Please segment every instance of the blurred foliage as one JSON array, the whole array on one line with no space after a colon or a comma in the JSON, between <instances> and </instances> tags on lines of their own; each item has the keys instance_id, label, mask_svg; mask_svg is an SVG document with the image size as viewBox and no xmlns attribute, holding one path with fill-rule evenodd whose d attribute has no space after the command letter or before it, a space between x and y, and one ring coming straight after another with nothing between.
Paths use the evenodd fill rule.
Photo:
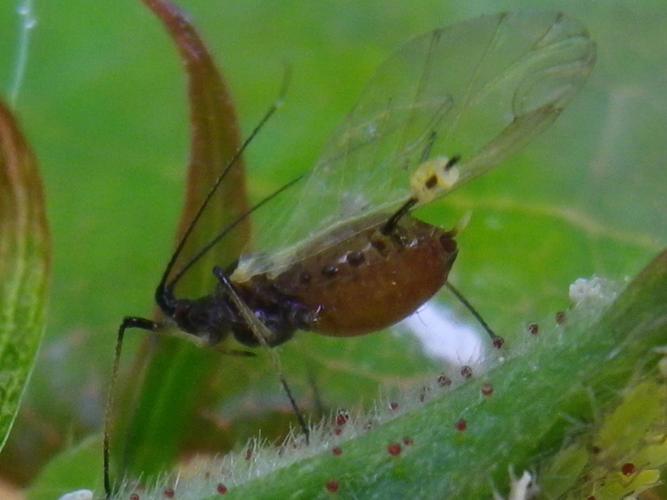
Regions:
<instances>
[{"instance_id":1,"label":"blurred foliage","mask_svg":"<svg viewBox=\"0 0 667 500\"><path fill-rule=\"evenodd\" d=\"M558 452L545 468L540 486L545 498L553 499L565 497L574 499L591 496L602 499L615 499L641 493L661 483L661 472L667 467L667 422L667 386L664 375L661 379L650 377L637 385L629 387L620 393L623 399L613 411L604 416L597 432Z\"/></svg>"},{"instance_id":2,"label":"blurred foliage","mask_svg":"<svg viewBox=\"0 0 667 500\"><path fill-rule=\"evenodd\" d=\"M2 278L0 282L0 451L4 447L19 409L20 403L33 368L44 329L50 277L50 240L42 184L35 158L10 110L0 100L0 274Z\"/></svg>"},{"instance_id":3,"label":"blurred foliage","mask_svg":"<svg viewBox=\"0 0 667 500\"><path fill-rule=\"evenodd\" d=\"M66 5L56 2L37 2L38 21L17 112L42 164L55 243L54 284L47 337L21 416L0 464L3 475L17 482L28 482L53 452L99 428L115 330L123 314L150 314L153 289L169 256L180 211L189 135L183 69L161 27L138 1L95 2L71 0ZM452 278L510 343L530 319L546 317L568 304L564 291L575 278L597 274L620 280L637 272L650 257L667 244L667 171L664 167L664 133L667 117L664 29L667 7L657 0L634 4L551 0L540 6L566 11L585 23L598 44L598 64L587 87L549 131L506 165L422 212L427 220L450 226L465 210L474 209L473 220L460 239L461 252ZM312 166L327 137L344 116L376 66L402 41L428 29L480 14L534 5L527 1L419 2L419 6L374 0L366 2L237 2L184 0L178 3L191 13L230 84L243 130L249 131L278 92L285 60L294 68L286 105L252 146L247 156L249 193L253 200L263 197L287 178ZM344 341L303 334L283 349L284 362L299 399L313 401L311 375L326 407L354 407L374 399L380 386L391 392L411 385L442 368L434 361L424 362L417 341L389 333ZM284 415L288 410L275 378L262 360L224 359L224 366L207 382L220 396L184 438L195 447L220 443L228 447L257 431L249 422L265 423L275 411ZM4 4L0 11L0 83L6 88L12 78L17 28L15 5ZM284 419L266 432L270 436L284 429ZM129 336L129 348L141 342Z\"/></svg>"}]
</instances>

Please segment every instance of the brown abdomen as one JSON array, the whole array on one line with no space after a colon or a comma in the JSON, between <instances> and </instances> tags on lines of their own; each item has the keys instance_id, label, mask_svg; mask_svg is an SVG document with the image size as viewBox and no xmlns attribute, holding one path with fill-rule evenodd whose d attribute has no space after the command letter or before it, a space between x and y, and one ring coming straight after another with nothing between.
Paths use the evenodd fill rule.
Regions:
<instances>
[{"instance_id":1,"label":"brown abdomen","mask_svg":"<svg viewBox=\"0 0 667 500\"><path fill-rule=\"evenodd\" d=\"M316 318L309 326L310 330L330 336L350 336L361 335L385 328L401 320L415 311L444 285L457 253L457 247L453 234L407 216L403 218L389 236L382 233L383 222L297 263L273 280L273 285L283 294L293 297L315 313Z\"/></svg>"}]
</instances>

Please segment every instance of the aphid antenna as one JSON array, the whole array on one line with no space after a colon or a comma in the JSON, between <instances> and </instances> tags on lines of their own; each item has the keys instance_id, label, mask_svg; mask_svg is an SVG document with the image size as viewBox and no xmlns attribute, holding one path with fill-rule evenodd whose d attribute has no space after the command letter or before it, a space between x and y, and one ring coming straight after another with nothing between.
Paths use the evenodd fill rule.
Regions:
<instances>
[{"instance_id":1,"label":"aphid antenna","mask_svg":"<svg viewBox=\"0 0 667 500\"><path fill-rule=\"evenodd\" d=\"M241 214L224 228L195 254L174 276L170 281L161 288L158 286L156 292L156 296L171 291L176 284L190 268L206 254L230 232L254 212L302 179L304 175L299 175L270 194Z\"/></svg>"},{"instance_id":2,"label":"aphid antenna","mask_svg":"<svg viewBox=\"0 0 667 500\"><path fill-rule=\"evenodd\" d=\"M250 144L277 110L281 107L289 84L291 70L286 66L280 93L278 97L269 108L259 122L237 150L219 175L202 202L190 223L187 227L168 263L164 271L156 290L156 299L159 305L162 306L169 292L167 285L168 278L177 260L184 248L186 243L211 200L217 191L222 182L233 167L237 165L242 155ZM231 224L237 224L241 221L239 219ZM241 220L247 215L241 215ZM207 244L206 251L210 248ZM289 187L289 182L285 187Z\"/></svg>"},{"instance_id":3,"label":"aphid antenna","mask_svg":"<svg viewBox=\"0 0 667 500\"><path fill-rule=\"evenodd\" d=\"M483 328L489 336L494 344L495 346L497 341L502 341L502 337L496 334L491 328L481 315L476 309L455 286L448 281L444 284L453 294L468 310L475 318Z\"/></svg>"}]
</instances>

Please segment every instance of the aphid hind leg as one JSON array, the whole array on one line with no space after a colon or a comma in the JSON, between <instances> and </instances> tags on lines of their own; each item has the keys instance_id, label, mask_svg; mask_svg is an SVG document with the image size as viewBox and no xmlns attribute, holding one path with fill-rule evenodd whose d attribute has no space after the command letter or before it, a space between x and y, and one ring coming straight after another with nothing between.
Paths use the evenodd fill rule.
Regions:
<instances>
[{"instance_id":1,"label":"aphid hind leg","mask_svg":"<svg viewBox=\"0 0 667 500\"><path fill-rule=\"evenodd\" d=\"M124 335L126 330L132 328L154 332L158 330L162 325L149 319L138 317L125 317L121 323L118 330L111 378L108 390L104 419L103 469L105 496L107 499L111 497L112 491L110 476L110 437L111 421L114 398L114 391L118 373Z\"/></svg>"},{"instance_id":2,"label":"aphid hind leg","mask_svg":"<svg viewBox=\"0 0 667 500\"><path fill-rule=\"evenodd\" d=\"M271 333L268 329L253 313L238 295L228 276L222 268L216 266L213 270L213 274L220 282L226 290L230 298L252 331L256 336L259 343L267 352L270 356L271 362L278 375L281 384L289 400L293 410L305 437L306 444L309 444L309 430L303 414L298 405L286 380L279 357L276 351L272 349L269 343Z\"/></svg>"},{"instance_id":3,"label":"aphid hind leg","mask_svg":"<svg viewBox=\"0 0 667 500\"><path fill-rule=\"evenodd\" d=\"M461 303L462 303L481 325L491 339L494 346L500 346L504 343L504 339L493 331L488 324L482 317L480 313L476 309L463 295L461 292L448 281L444 284Z\"/></svg>"}]
</instances>

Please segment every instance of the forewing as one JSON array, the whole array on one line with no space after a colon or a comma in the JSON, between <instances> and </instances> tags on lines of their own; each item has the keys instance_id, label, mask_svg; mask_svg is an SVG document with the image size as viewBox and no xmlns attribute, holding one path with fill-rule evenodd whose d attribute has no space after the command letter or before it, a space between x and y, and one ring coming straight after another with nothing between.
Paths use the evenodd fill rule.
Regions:
<instances>
[{"instance_id":1,"label":"forewing","mask_svg":"<svg viewBox=\"0 0 667 500\"><path fill-rule=\"evenodd\" d=\"M426 158L460 155L458 186L496 166L529 141L553 121L581 87L591 70L595 59L595 47L582 24L559 13L510 13L482 17L431 32L409 41L384 62L367 86L358 103L334 135L314 168L290 195L283 197L281 208L272 207L270 220L260 220L253 247L255 253L244 257L239 269L246 276L268 271L277 273L306 252L318 251L314 239L321 245L335 245L342 233L333 234L330 229L361 220L374 221L377 214L389 214L411 196L410 177Z\"/></svg>"}]
</instances>

